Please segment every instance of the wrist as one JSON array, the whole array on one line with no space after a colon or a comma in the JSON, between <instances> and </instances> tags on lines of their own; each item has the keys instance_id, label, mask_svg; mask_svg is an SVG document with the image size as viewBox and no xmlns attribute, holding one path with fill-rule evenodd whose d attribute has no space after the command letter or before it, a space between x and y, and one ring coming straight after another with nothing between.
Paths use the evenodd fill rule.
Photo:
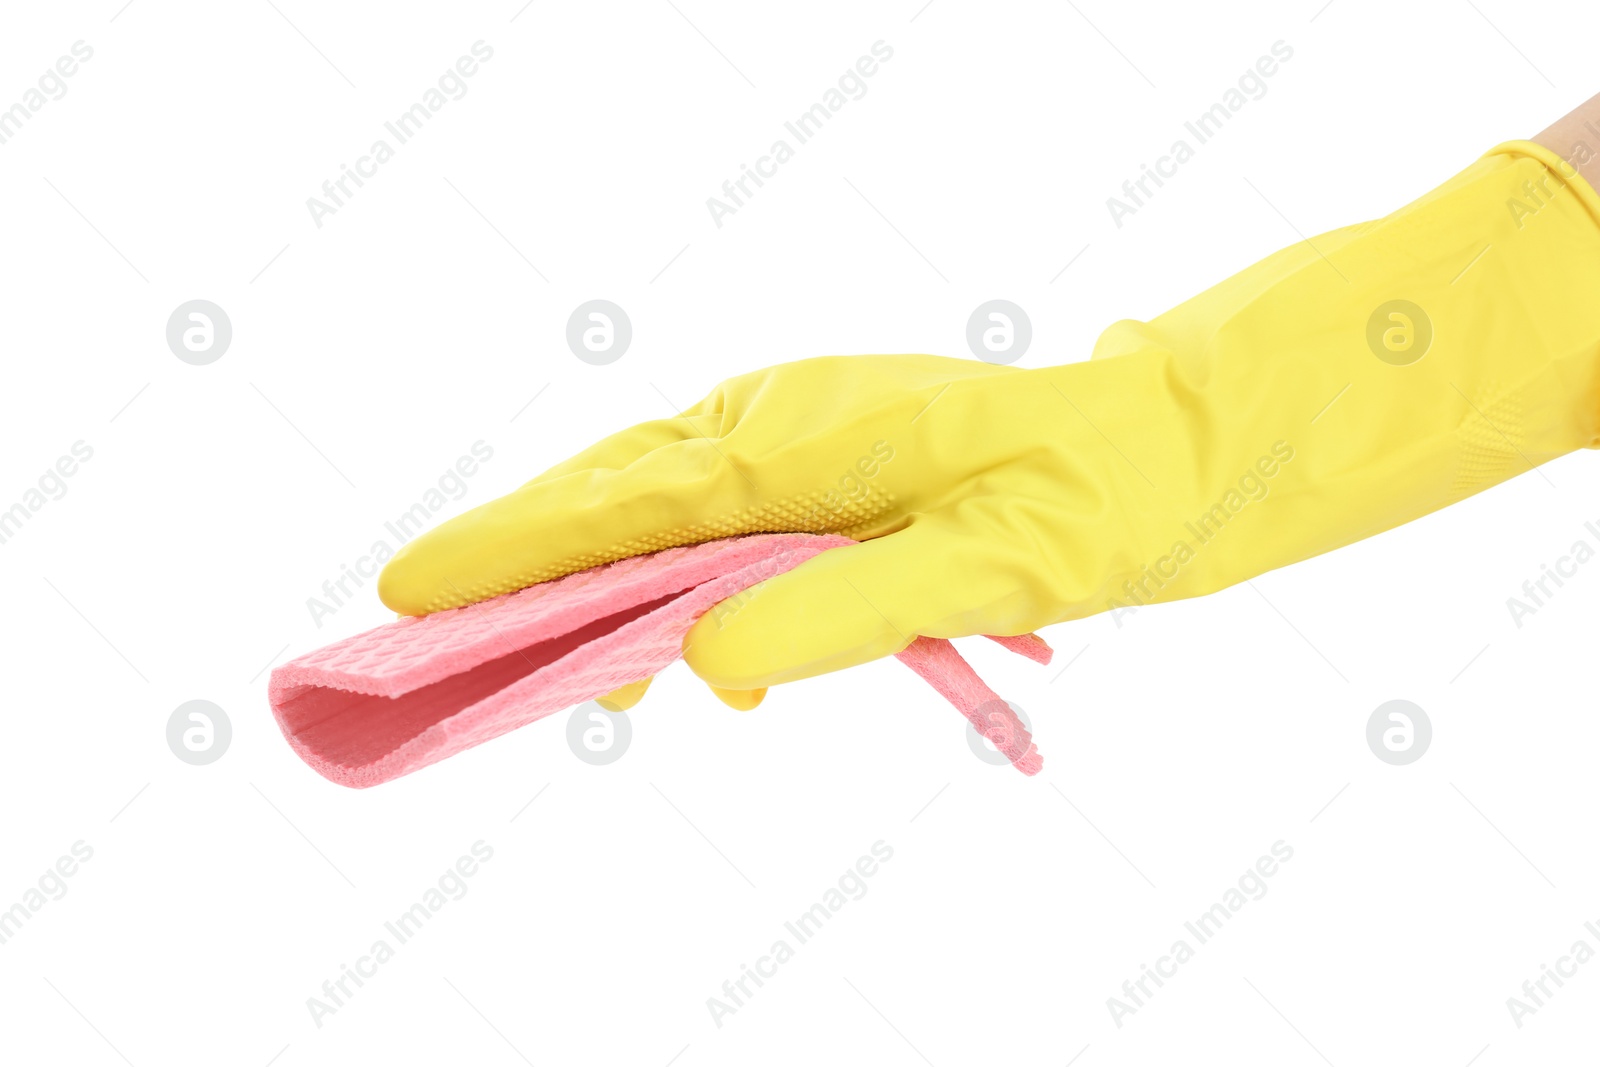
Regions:
<instances>
[{"instance_id":1,"label":"wrist","mask_svg":"<svg viewBox=\"0 0 1600 1067\"><path fill-rule=\"evenodd\" d=\"M1570 177L1570 170L1575 170L1593 186L1600 189L1600 95L1597 95L1550 126L1531 140L1555 153L1571 168L1563 177Z\"/></svg>"}]
</instances>

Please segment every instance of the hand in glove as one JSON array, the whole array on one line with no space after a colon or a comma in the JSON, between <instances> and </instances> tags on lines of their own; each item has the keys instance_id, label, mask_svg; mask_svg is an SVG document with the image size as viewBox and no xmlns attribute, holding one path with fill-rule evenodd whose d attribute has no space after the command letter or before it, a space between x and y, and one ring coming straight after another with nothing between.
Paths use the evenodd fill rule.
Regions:
<instances>
[{"instance_id":1,"label":"hand in glove","mask_svg":"<svg viewBox=\"0 0 1600 1067\"><path fill-rule=\"evenodd\" d=\"M1517 141L1496 149L1426 196L1382 219L1295 244L1151 321L1112 324L1088 361L1028 370L924 355L828 357L781 365L728 380L678 417L641 424L606 439L507 495L454 519L401 548L380 576L380 597L401 614L422 614L475 601L619 558L744 532L840 532L862 543L828 551L703 615L686 640L687 662L720 690L752 691L890 655L920 636L1013 635L1108 610L1201 595L1407 522L1600 438L1600 196L1548 148Z\"/></svg>"}]
</instances>

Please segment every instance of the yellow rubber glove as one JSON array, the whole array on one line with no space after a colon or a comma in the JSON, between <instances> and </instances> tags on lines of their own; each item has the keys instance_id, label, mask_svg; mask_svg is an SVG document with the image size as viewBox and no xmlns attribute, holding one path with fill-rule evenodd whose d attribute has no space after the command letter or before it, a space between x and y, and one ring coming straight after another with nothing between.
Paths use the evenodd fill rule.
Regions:
<instances>
[{"instance_id":1,"label":"yellow rubber glove","mask_svg":"<svg viewBox=\"0 0 1600 1067\"><path fill-rule=\"evenodd\" d=\"M782 365L729 380L679 417L640 425L609 438L508 495L446 523L402 548L379 577L382 600L401 614L428 613L659 548L754 531L839 531L864 543L826 553L708 612L685 641L689 665L716 688L745 691L838 669L896 652L917 636L1014 635L1110 609L1201 595L1412 520L1600 438L1600 196L1544 147L1517 141L1495 150L1427 196L1381 220L1331 233L1288 248L1148 323L1120 321L1103 334L1090 361L1032 370L921 355L826 357Z\"/></svg>"}]
</instances>

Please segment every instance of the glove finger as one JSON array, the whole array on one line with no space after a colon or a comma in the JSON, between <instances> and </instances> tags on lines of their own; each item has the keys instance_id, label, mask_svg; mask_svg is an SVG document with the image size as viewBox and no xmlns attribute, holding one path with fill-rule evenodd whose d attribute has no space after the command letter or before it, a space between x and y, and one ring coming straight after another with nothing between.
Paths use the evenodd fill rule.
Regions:
<instances>
[{"instance_id":1,"label":"glove finger","mask_svg":"<svg viewBox=\"0 0 1600 1067\"><path fill-rule=\"evenodd\" d=\"M750 509L760 510L750 461L713 440L694 438L655 448L621 470L589 469L535 482L450 520L405 544L387 563L378 579L378 595L387 606L404 615L419 615L471 603L614 560L752 530L739 528Z\"/></svg>"},{"instance_id":2,"label":"glove finger","mask_svg":"<svg viewBox=\"0 0 1600 1067\"><path fill-rule=\"evenodd\" d=\"M596 698L595 701L605 710L612 712L626 711L638 704L653 681L653 676L627 684Z\"/></svg>"},{"instance_id":3,"label":"glove finger","mask_svg":"<svg viewBox=\"0 0 1600 1067\"><path fill-rule=\"evenodd\" d=\"M764 699L768 690L764 688L749 690L733 690L721 688L714 685L707 686L716 698L729 707L739 711L750 711L760 705Z\"/></svg>"},{"instance_id":4,"label":"glove finger","mask_svg":"<svg viewBox=\"0 0 1600 1067\"><path fill-rule=\"evenodd\" d=\"M963 617L989 601L998 578L985 579L982 561L958 559L960 542L940 518L923 515L898 532L823 553L792 570L749 589L736 601L725 601L699 619L685 640L684 657L696 674L716 689L753 690L850 667L900 651L920 635L951 636L975 632L964 627ZM939 575L958 575L960 583L940 580Z\"/></svg>"}]
</instances>

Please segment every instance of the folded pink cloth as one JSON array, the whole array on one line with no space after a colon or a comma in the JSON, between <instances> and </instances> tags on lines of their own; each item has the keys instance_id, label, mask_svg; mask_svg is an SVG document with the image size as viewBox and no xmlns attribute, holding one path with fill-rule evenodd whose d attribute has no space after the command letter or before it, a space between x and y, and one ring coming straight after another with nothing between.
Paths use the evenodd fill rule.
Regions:
<instances>
[{"instance_id":1,"label":"folded pink cloth","mask_svg":"<svg viewBox=\"0 0 1600 1067\"><path fill-rule=\"evenodd\" d=\"M683 640L699 616L719 602L830 549L853 543L843 536L768 534L725 539L622 560L461 608L389 623L306 654L272 671L268 699L290 746L318 773L342 786L367 787L399 777L558 711L654 675L681 656ZM1025 727L946 641L920 637L898 656L956 706L1023 774L1036 774L1043 763ZM1049 662L1050 648L1034 634L993 640L1040 663Z\"/></svg>"}]
</instances>

